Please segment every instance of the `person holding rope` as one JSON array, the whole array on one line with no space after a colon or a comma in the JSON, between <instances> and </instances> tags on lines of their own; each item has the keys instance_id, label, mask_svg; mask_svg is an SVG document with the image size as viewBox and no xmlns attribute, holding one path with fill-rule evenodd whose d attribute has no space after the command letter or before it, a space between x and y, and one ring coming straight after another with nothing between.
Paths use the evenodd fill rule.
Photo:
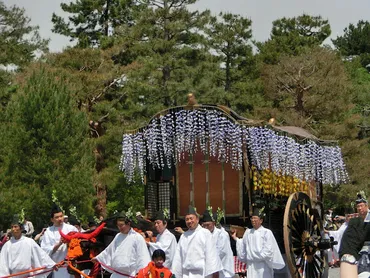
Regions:
<instances>
[{"instance_id":1,"label":"person holding rope","mask_svg":"<svg viewBox=\"0 0 370 278\"><path fill-rule=\"evenodd\" d=\"M118 215L116 220L117 226L120 232L116 235L112 242L108 245L106 249L97 256L92 259L93 262L99 262L103 268L112 273L112 278L123 277L134 277L142 268L146 267L151 260L146 243L143 237L132 228L131 223L136 220L130 208L127 212L122 212Z\"/></svg>"},{"instance_id":2,"label":"person holding rope","mask_svg":"<svg viewBox=\"0 0 370 278\"><path fill-rule=\"evenodd\" d=\"M0 254L0 277L10 277L15 276L20 278L25 277L36 276L41 277L41 272L45 273L45 269L52 269L56 264L40 246L32 239L27 237L22 234L23 225L16 216L11 223L11 229L12 237L4 245Z\"/></svg>"},{"instance_id":3,"label":"person holding rope","mask_svg":"<svg viewBox=\"0 0 370 278\"><path fill-rule=\"evenodd\" d=\"M50 258L56 263L62 262L66 257L68 249L67 245L64 239L60 236L59 230L61 230L64 234L68 234L70 232L79 232L74 226L64 223L64 213L58 205L54 204L51 211L51 221L53 224L52 226L48 227L44 233L43 238L41 242L41 247L45 252L49 254ZM62 268L53 272L53 278L63 278L74 277L68 273L67 268Z\"/></svg>"}]
</instances>

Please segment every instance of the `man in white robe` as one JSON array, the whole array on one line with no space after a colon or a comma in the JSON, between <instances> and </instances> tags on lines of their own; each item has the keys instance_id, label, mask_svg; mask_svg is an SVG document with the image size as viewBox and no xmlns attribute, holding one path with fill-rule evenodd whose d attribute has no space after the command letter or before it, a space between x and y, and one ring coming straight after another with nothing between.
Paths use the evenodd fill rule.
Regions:
<instances>
[{"instance_id":1,"label":"man in white robe","mask_svg":"<svg viewBox=\"0 0 370 278\"><path fill-rule=\"evenodd\" d=\"M218 255L221 261L222 269L219 273L220 278L232 277L235 275L234 266L234 260L233 253L231 247L230 238L228 233L224 229L220 229L216 227L216 218L210 206L203 214L202 222L203 221L202 226L210 231L212 235L213 241L215 242Z\"/></svg>"},{"instance_id":2,"label":"man in white robe","mask_svg":"<svg viewBox=\"0 0 370 278\"><path fill-rule=\"evenodd\" d=\"M78 231L74 226L64 223L64 215L61 209L56 205L54 205L51 212L51 221L53 224L52 226L48 227L44 233L43 238L41 242L41 247L50 257L56 264L62 261L66 258L68 247L66 243L59 233L60 229L65 235L72 231L76 232ZM74 277L69 274L66 267L60 268L53 273L53 278L63 278Z\"/></svg>"},{"instance_id":3,"label":"man in white robe","mask_svg":"<svg viewBox=\"0 0 370 278\"><path fill-rule=\"evenodd\" d=\"M210 232L199 225L199 217L194 208L190 206L189 210L185 216L185 220L188 230L182 234L178 243L177 248L172 265L172 271L176 278L192 278L211 277L216 278L221 270L222 268L220 259L218 255L215 243Z\"/></svg>"},{"instance_id":4,"label":"man in white robe","mask_svg":"<svg viewBox=\"0 0 370 278\"><path fill-rule=\"evenodd\" d=\"M38 277L45 277L45 274L36 275L37 273L43 272L54 267L55 263L39 246L34 240L22 235L22 224L14 220L11 227L12 233L11 239L4 244L0 254L0 277L2 277L30 270L44 267L44 269L33 272L29 272L15 277L28 277L31 275L35 275Z\"/></svg>"},{"instance_id":5,"label":"man in white robe","mask_svg":"<svg viewBox=\"0 0 370 278\"><path fill-rule=\"evenodd\" d=\"M242 239L236 238L236 232L234 232L232 236L236 243L237 254L239 259L247 264L247 278L274 278L274 269L279 269L284 268L285 264L276 241L272 232L268 229L262 226L264 215L263 210L254 209L251 221L253 228L251 229L247 229L244 234Z\"/></svg>"},{"instance_id":6,"label":"man in white robe","mask_svg":"<svg viewBox=\"0 0 370 278\"><path fill-rule=\"evenodd\" d=\"M108 247L91 261L95 262L98 261L106 270L112 273L112 278L120 277L135 276L141 268L146 267L151 260L147 246L143 236L133 230L131 224L132 219L128 213L121 213L117 219L117 226L120 232L115 237L111 243L107 246Z\"/></svg>"},{"instance_id":7,"label":"man in white robe","mask_svg":"<svg viewBox=\"0 0 370 278\"><path fill-rule=\"evenodd\" d=\"M151 256L155 250L160 249L164 251L166 256L166 259L163 265L171 270L172 261L176 251L177 243L176 237L167 229L167 223L169 216L162 211L160 211L155 215L154 220L155 227L158 233L156 238L156 242L152 242L153 235L152 231L147 231L148 237L149 235L150 242L146 242L148 246Z\"/></svg>"}]
</instances>

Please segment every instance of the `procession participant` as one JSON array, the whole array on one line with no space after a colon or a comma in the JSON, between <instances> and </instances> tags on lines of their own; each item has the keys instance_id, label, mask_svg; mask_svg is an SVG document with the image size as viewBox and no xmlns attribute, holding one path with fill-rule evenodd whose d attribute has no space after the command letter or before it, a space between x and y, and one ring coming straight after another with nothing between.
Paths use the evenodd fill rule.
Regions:
<instances>
[{"instance_id":1,"label":"procession participant","mask_svg":"<svg viewBox=\"0 0 370 278\"><path fill-rule=\"evenodd\" d=\"M333 263L334 265L338 262L339 258L339 253L341 241L343 235L345 231L348 226L348 223L351 217L351 215L346 215L345 221L340 227L338 230L331 230L329 231L324 229L325 233L326 233L331 237L334 239L332 240L337 242L337 244L333 246L333 250L332 252L330 248L329 250L329 254L331 253L334 261Z\"/></svg>"},{"instance_id":2,"label":"procession participant","mask_svg":"<svg viewBox=\"0 0 370 278\"><path fill-rule=\"evenodd\" d=\"M35 242L36 242L40 245L43 238L43 236L45 232L48 227L47 225L44 225L44 228L39 232L41 233L36 234L34 238Z\"/></svg>"},{"instance_id":3,"label":"procession participant","mask_svg":"<svg viewBox=\"0 0 370 278\"><path fill-rule=\"evenodd\" d=\"M167 229L167 222L169 218L169 213L167 209L162 210L164 211L158 211L154 218L154 222L155 228L158 233L156 238L156 242L152 242L153 235L153 231L145 231L148 235L150 240L147 244L150 252L152 255L155 250L160 249L164 251L166 255L166 259L164 263L164 267L171 268L172 263L175 253L177 245L176 237Z\"/></svg>"},{"instance_id":4,"label":"procession participant","mask_svg":"<svg viewBox=\"0 0 370 278\"><path fill-rule=\"evenodd\" d=\"M81 223L76 217L72 215L73 216L69 217L69 221L70 225L74 226L78 231L82 233L86 231L82 228Z\"/></svg>"},{"instance_id":5,"label":"procession participant","mask_svg":"<svg viewBox=\"0 0 370 278\"><path fill-rule=\"evenodd\" d=\"M64 213L58 205L54 204L51 211L51 221L53 224L52 226L48 227L44 233L43 238L41 242L41 247L51 258L54 262L58 263L64 260L67 254L68 248L66 243L64 239L60 236L59 230L61 230L64 234L68 234L70 232L79 232L74 226L64 223ZM57 271L53 271L53 278L59 278L74 277L68 274L67 268L61 268Z\"/></svg>"},{"instance_id":6,"label":"procession participant","mask_svg":"<svg viewBox=\"0 0 370 278\"><path fill-rule=\"evenodd\" d=\"M93 217L89 217L88 222L88 229L87 231L95 230L97 228L97 224L94 218Z\"/></svg>"},{"instance_id":7,"label":"procession participant","mask_svg":"<svg viewBox=\"0 0 370 278\"><path fill-rule=\"evenodd\" d=\"M69 219L68 215L64 215L63 219L64 223L69 224L71 223L69 223Z\"/></svg>"},{"instance_id":8,"label":"procession participant","mask_svg":"<svg viewBox=\"0 0 370 278\"><path fill-rule=\"evenodd\" d=\"M23 229L25 232L25 236L28 237L32 237L32 236L34 232L34 227L32 222L31 221L27 221L29 220L28 217L24 217L23 225Z\"/></svg>"},{"instance_id":9,"label":"procession participant","mask_svg":"<svg viewBox=\"0 0 370 278\"><path fill-rule=\"evenodd\" d=\"M222 230L216 227L216 217L212 211L212 207L208 207L203 214L202 222L202 227L208 229L211 233L216 246L217 251L221 261L222 269L219 273L219 278L228 277L232 277L235 275L234 268L234 260L233 253L231 247L230 238L228 233L224 230Z\"/></svg>"},{"instance_id":10,"label":"procession participant","mask_svg":"<svg viewBox=\"0 0 370 278\"><path fill-rule=\"evenodd\" d=\"M144 267L147 266L150 261L150 257L144 238L132 228L132 222L135 218L130 208L127 212L121 212L117 217L116 222L120 233L117 234L113 240L104 251L91 260L94 262L98 261L106 270L112 273L112 278L119 277L135 276L138 271Z\"/></svg>"},{"instance_id":11,"label":"procession participant","mask_svg":"<svg viewBox=\"0 0 370 278\"><path fill-rule=\"evenodd\" d=\"M341 277L357 277L358 273L361 273L367 277L370 276L370 265L368 265L370 240L370 214L367 199L360 194L359 193L356 202L356 207L359 217L355 217L349 220L348 226L343 235L339 252L341 260ZM365 260L360 260L362 256Z\"/></svg>"},{"instance_id":12,"label":"procession participant","mask_svg":"<svg viewBox=\"0 0 370 278\"><path fill-rule=\"evenodd\" d=\"M251 229L247 229L244 234L242 239L236 238L236 232L232 234L233 239L237 241L236 247L239 260L247 264L247 277L254 278L270 278L274 277L274 269L279 269L284 268L285 264L277 243L272 231L262 226L265 215L263 209L254 208L251 220L253 228Z\"/></svg>"},{"instance_id":13,"label":"procession participant","mask_svg":"<svg viewBox=\"0 0 370 278\"><path fill-rule=\"evenodd\" d=\"M44 250L43 251L34 240L27 237L22 234L23 225L18 218L14 218L11 225L11 229L12 237L4 245L0 254L0 277L2 277L43 267L48 268L54 268L55 263ZM28 277L31 275L36 275L37 273L46 270L40 270L36 272L29 272L16 276L19 277Z\"/></svg>"},{"instance_id":14,"label":"procession participant","mask_svg":"<svg viewBox=\"0 0 370 278\"><path fill-rule=\"evenodd\" d=\"M211 234L207 229L202 228L199 224L199 216L194 207L189 206L189 209L185 216L185 220L188 230L181 235L172 264L171 270L175 274L176 278L183 278L218 277L218 273L222 268L220 259L217 253L216 247Z\"/></svg>"},{"instance_id":15,"label":"procession participant","mask_svg":"<svg viewBox=\"0 0 370 278\"><path fill-rule=\"evenodd\" d=\"M140 270L139 271L136 277L137 278L171 278L173 275L169 268L165 267L164 264L166 260L166 255L164 251L160 249L158 249L153 252L152 256L152 260L148 265L148 266Z\"/></svg>"}]
</instances>

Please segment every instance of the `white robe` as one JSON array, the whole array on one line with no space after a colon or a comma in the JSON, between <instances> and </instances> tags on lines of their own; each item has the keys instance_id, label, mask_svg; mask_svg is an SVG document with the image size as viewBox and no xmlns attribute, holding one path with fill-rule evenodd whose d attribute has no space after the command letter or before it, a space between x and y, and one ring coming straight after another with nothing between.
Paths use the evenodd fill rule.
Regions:
<instances>
[{"instance_id":1,"label":"white robe","mask_svg":"<svg viewBox=\"0 0 370 278\"><path fill-rule=\"evenodd\" d=\"M177 248L172 265L172 271L176 278L197 278L210 276L212 274L218 272L222 269L221 262L216 249L215 243L209 230L205 229L199 225L195 230L189 230L182 234L178 243Z\"/></svg>"},{"instance_id":2,"label":"white robe","mask_svg":"<svg viewBox=\"0 0 370 278\"><path fill-rule=\"evenodd\" d=\"M57 252L52 253L54 247L60 240L61 236L59 232L59 228L65 235L73 231L77 232L78 230L74 226L64 223L59 227L52 226L47 228L43 236L41 243L41 247L51 258L54 262L58 263L64 260L67 254L68 249L67 244L63 244L55 251ZM53 278L59 278L74 277L69 274L66 267L63 267L53 272Z\"/></svg>"},{"instance_id":3,"label":"white robe","mask_svg":"<svg viewBox=\"0 0 370 278\"><path fill-rule=\"evenodd\" d=\"M106 249L95 258L101 263L103 268L112 273L112 278L119 277L128 277L119 274L113 271L114 270L126 275L131 276L135 276L138 271L142 268L146 267L151 260L147 246L145 241L143 237L132 229L126 234L120 233L116 235L112 242L108 245ZM105 267L105 265L109 267Z\"/></svg>"},{"instance_id":4,"label":"white robe","mask_svg":"<svg viewBox=\"0 0 370 278\"><path fill-rule=\"evenodd\" d=\"M47 253L40 248L34 240L23 236L17 240L13 237L8 241L4 245L1 251L0 256L0 277L6 276L12 274L33 269L42 267L46 267L46 269L38 271L38 273L45 271L47 268L52 268L56 263L49 257ZM17 277L28 277L33 273L28 273ZM38 275L35 277L44 277L50 273Z\"/></svg>"},{"instance_id":5,"label":"white robe","mask_svg":"<svg viewBox=\"0 0 370 278\"><path fill-rule=\"evenodd\" d=\"M155 243L151 242L149 244L149 249L151 256L156 249L160 249L164 251L166 256L166 260L164 264L164 266L170 269L171 269L172 262L176 251L177 243L176 237L167 229L165 229L162 233L157 235Z\"/></svg>"},{"instance_id":6,"label":"white robe","mask_svg":"<svg viewBox=\"0 0 370 278\"><path fill-rule=\"evenodd\" d=\"M271 231L262 226L256 230L254 229L247 229L244 234L242 239L237 239L236 246L238 258L247 264L247 278L273 278L273 269L279 269L284 268L285 264L275 239Z\"/></svg>"},{"instance_id":7,"label":"white robe","mask_svg":"<svg viewBox=\"0 0 370 278\"><path fill-rule=\"evenodd\" d=\"M229 235L225 230L219 229L215 227L212 233L213 240L216 244L216 248L221 261L222 269L219 274L220 274L220 278L228 277L232 277L235 275L234 266L234 260L233 253L231 247L230 239Z\"/></svg>"},{"instance_id":8,"label":"white robe","mask_svg":"<svg viewBox=\"0 0 370 278\"><path fill-rule=\"evenodd\" d=\"M333 246L335 259L339 259L339 255L340 246L342 238L343 235L348 225L348 222L346 222L342 224L338 230L334 231L329 231L329 236L332 237L333 237L334 241L337 241L338 243L338 244ZM329 258L329 262L331 260L330 256Z\"/></svg>"}]
</instances>

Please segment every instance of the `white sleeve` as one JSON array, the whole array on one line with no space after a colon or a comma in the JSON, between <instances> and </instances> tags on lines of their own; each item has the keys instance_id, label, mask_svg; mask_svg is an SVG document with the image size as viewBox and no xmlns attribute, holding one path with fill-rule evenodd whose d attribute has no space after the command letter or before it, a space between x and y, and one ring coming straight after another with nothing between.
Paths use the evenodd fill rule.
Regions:
<instances>
[{"instance_id":1,"label":"white sleeve","mask_svg":"<svg viewBox=\"0 0 370 278\"><path fill-rule=\"evenodd\" d=\"M9 243L7 241L3 246L3 247L0 253L0 277L2 277L10 275L9 265L8 258L7 256Z\"/></svg>"},{"instance_id":2,"label":"white sleeve","mask_svg":"<svg viewBox=\"0 0 370 278\"><path fill-rule=\"evenodd\" d=\"M205 252L205 276L207 276L220 271L222 268L220 258L217 252L216 245L213 238L211 234L207 229L206 231L208 232L203 235L206 237Z\"/></svg>"},{"instance_id":3,"label":"white sleeve","mask_svg":"<svg viewBox=\"0 0 370 278\"><path fill-rule=\"evenodd\" d=\"M100 254L96 256L96 260L106 265L111 266L112 259L116 248L115 245L117 238L120 234L118 233L112 241ZM104 269L104 266L103 267Z\"/></svg>"},{"instance_id":4,"label":"white sleeve","mask_svg":"<svg viewBox=\"0 0 370 278\"><path fill-rule=\"evenodd\" d=\"M52 268L55 264L55 263L42 248L38 246L38 244L31 239L30 238L31 250L31 256L32 266L35 268L41 267Z\"/></svg>"},{"instance_id":5,"label":"white sleeve","mask_svg":"<svg viewBox=\"0 0 370 278\"><path fill-rule=\"evenodd\" d=\"M242 239L236 238L236 248L238 259L243 262L246 263L246 238L249 231L247 228L246 231L245 231Z\"/></svg>"},{"instance_id":6,"label":"white sleeve","mask_svg":"<svg viewBox=\"0 0 370 278\"><path fill-rule=\"evenodd\" d=\"M176 278L181 278L183 277L182 268L182 260L183 262L181 248L182 243L182 239L183 235L181 235L180 239L177 245L175 254L173 260L171 268L172 273L174 274Z\"/></svg>"},{"instance_id":7,"label":"white sleeve","mask_svg":"<svg viewBox=\"0 0 370 278\"><path fill-rule=\"evenodd\" d=\"M146 267L150 262L151 260L148 249L146 243L144 239L141 235L137 235L136 238L137 265L136 266L136 273L142 268Z\"/></svg>"},{"instance_id":8,"label":"white sleeve","mask_svg":"<svg viewBox=\"0 0 370 278\"><path fill-rule=\"evenodd\" d=\"M45 232L43 236L43 238L41 242L41 247L50 257L52 254L52 252L55 244L54 240L52 240L50 233L49 227Z\"/></svg>"}]
</instances>

